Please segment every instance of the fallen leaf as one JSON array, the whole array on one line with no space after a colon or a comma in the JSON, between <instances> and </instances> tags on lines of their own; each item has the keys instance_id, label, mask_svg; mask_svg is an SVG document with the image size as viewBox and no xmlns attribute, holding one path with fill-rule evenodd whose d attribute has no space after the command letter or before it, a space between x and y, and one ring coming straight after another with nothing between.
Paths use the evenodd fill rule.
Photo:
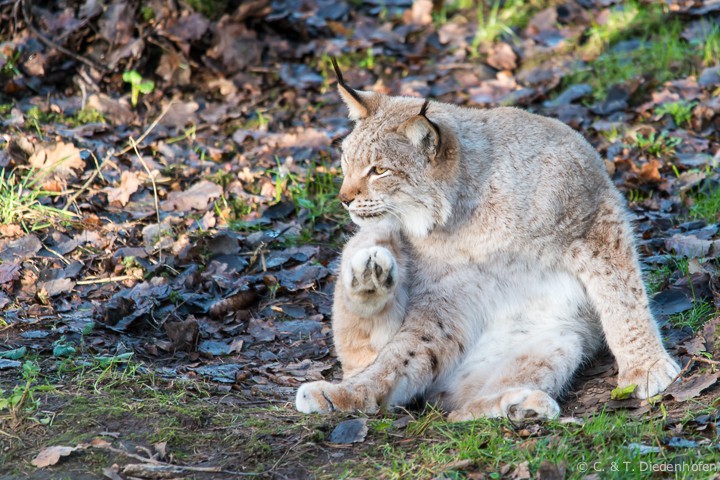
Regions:
<instances>
[{"instance_id":1,"label":"fallen leaf","mask_svg":"<svg viewBox=\"0 0 720 480\"><path fill-rule=\"evenodd\" d=\"M0 259L4 262L21 262L33 256L42 248L42 244L35 235L30 234L12 241L8 240L0 241Z\"/></svg>"},{"instance_id":2,"label":"fallen leaf","mask_svg":"<svg viewBox=\"0 0 720 480\"><path fill-rule=\"evenodd\" d=\"M40 178L45 178L48 173L52 173L54 177L63 180L76 177L78 172L84 170L86 164L81 155L81 151L71 143L59 142L49 147L37 149L29 159L30 165L39 172Z\"/></svg>"},{"instance_id":3,"label":"fallen leaf","mask_svg":"<svg viewBox=\"0 0 720 480\"><path fill-rule=\"evenodd\" d=\"M564 480L566 475L567 469L566 465L563 463L555 464L547 460L543 460L537 472L536 476L537 480Z\"/></svg>"},{"instance_id":4,"label":"fallen leaf","mask_svg":"<svg viewBox=\"0 0 720 480\"><path fill-rule=\"evenodd\" d=\"M675 448L697 448L698 444L696 441L687 439L680 437L671 437L664 442L668 447Z\"/></svg>"},{"instance_id":5,"label":"fallen leaf","mask_svg":"<svg viewBox=\"0 0 720 480\"><path fill-rule=\"evenodd\" d=\"M12 368L17 368L21 366L22 362L16 360L0 359L0 370L2 370Z\"/></svg>"},{"instance_id":6,"label":"fallen leaf","mask_svg":"<svg viewBox=\"0 0 720 480\"><path fill-rule=\"evenodd\" d=\"M0 265L0 285L11 282L17 280L20 276L20 265L13 263L4 263Z\"/></svg>"},{"instance_id":7,"label":"fallen leaf","mask_svg":"<svg viewBox=\"0 0 720 480\"><path fill-rule=\"evenodd\" d=\"M135 173L131 171L123 171L121 178L121 182L119 187L107 187L103 190L108 194L108 204L117 203L121 206L125 206L128 202L131 195L137 191L140 185L140 181Z\"/></svg>"},{"instance_id":8,"label":"fallen leaf","mask_svg":"<svg viewBox=\"0 0 720 480\"><path fill-rule=\"evenodd\" d=\"M669 288L662 291L652 297L652 307L658 314L667 316L689 310L694 307L694 301L686 295L684 290L677 288Z\"/></svg>"},{"instance_id":9,"label":"fallen leaf","mask_svg":"<svg viewBox=\"0 0 720 480\"><path fill-rule=\"evenodd\" d=\"M516 466L516 467L510 475L513 480L527 480L532 478L529 468L529 461L524 461Z\"/></svg>"},{"instance_id":10,"label":"fallen leaf","mask_svg":"<svg viewBox=\"0 0 720 480\"><path fill-rule=\"evenodd\" d=\"M182 102L176 101L168 108L167 112L160 122L161 125L169 126L177 128L181 128L190 123L197 123L197 118L195 113L199 108L199 104L193 101L187 102Z\"/></svg>"},{"instance_id":11,"label":"fallen leaf","mask_svg":"<svg viewBox=\"0 0 720 480\"><path fill-rule=\"evenodd\" d=\"M207 377L214 381L222 383L235 383L237 374L243 370L244 366L241 364L221 364L217 365L210 365L199 367L193 369L196 373L204 377Z\"/></svg>"},{"instance_id":12,"label":"fallen leaf","mask_svg":"<svg viewBox=\"0 0 720 480\"><path fill-rule=\"evenodd\" d=\"M641 455L645 455L651 453L658 453L661 451L660 447L655 446L651 446L633 442L624 447L634 453Z\"/></svg>"},{"instance_id":13,"label":"fallen leaf","mask_svg":"<svg viewBox=\"0 0 720 480\"><path fill-rule=\"evenodd\" d=\"M36 457L31 462L35 467L41 468L54 465L58 463L62 457L68 456L77 450L84 449L85 445L79 445L75 447L61 446L56 446L48 447L40 451Z\"/></svg>"},{"instance_id":14,"label":"fallen leaf","mask_svg":"<svg viewBox=\"0 0 720 480\"><path fill-rule=\"evenodd\" d=\"M677 401L686 401L698 396L704 390L715 384L720 377L720 373L699 373L687 378L683 378L673 384L664 391L664 396L671 396Z\"/></svg>"},{"instance_id":15,"label":"fallen leaf","mask_svg":"<svg viewBox=\"0 0 720 480\"><path fill-rule=\"evenodd\" d=\"M619 386L612 390L611 395L611 400L624 400L630 398L632 394L636 389L636 385L632 384L625 387L619 387Z\"/></svg>"},{"instance_id":16,"label":"fallen leaf","mask_svg":"<svg viewBox=\"0 0 720 480\"><path fill-rule=\"evenodd\" d=\"M186 191L177 191L171 192L166 200L162 202L161 206L162 210L167 211L175 210L183 212L189 211L193 209L200 210L204 210L208 207L209 202L221 196L223 191L220 186L212 182L206 180L202 180L194 185Z\"/></svg>"},{"instance_id":17,"label":"fallen leaf","mask_svg":"<svg viewBox=\"0 0 720 480\"><path fill-rule=\"evenodd\" d=\"M192 352L196 350L199 337L199 325L196 319L192 315L184 321L176 322L165 322L163 326L168 336L172 342L172 346L175 350Z\"/></svg>"},{"instance_id":18,"label":"fallen leaf","mask_svg":"<svg viewBox=\"0 0 720 480\"><path fill-rule=\"evenodd\" d=\"M208 354L214 356L220 356L227 355L231 353L231 348L229 344L225 341L209 340L202 340L198 346L198 350L202 353Z\"/></svg>"},{"instance_id":19,"label":"fallen leaf","mask_svg":"<svg viewBox=\"0 0 720 480\"><path fill-rule=\"evenodd\" d=\"M68 278L61 278L43 282L39 282L37 286L39 291L44 291L44 296L48 297L52 297L62 293L68 292L74 288L75 282Z\"/></svg>"},{"instance_id":20,"label":"fallen leaf","mask_svg":"<svg viewBox=\"0 0 720 480\"><path fill-rule=\"evenodd\" d=\"M700 258L707 257L716 242L699 239L694 235L684 235L676 234L665 240L665 246L669 251L673 251L678 255L693 258Z\"/></svg>"},{"instance_id":21,"label":"fallen leaf","mask_svg":"<svg viewBox=\"0 0 720 480\"><path fill-rule=\"evenodd\" d=\"M0 352L0 359L5 359L18 360L22 358L25 354L28 348L24 347L21 347L19 348Z\"/></svg>"},{"instance_id":22,"label":"fallen leaf","mask_svg":"<svg viewBox=\"0 0 720 480\"><path fill-rule=\"evenodd\" d=\"M502 70L514 70L517 66L517 56L514 52L509 44L501 42L492 46L486 62L495 69Z\"/></svg>"},{"instance_id":23,"label":"fallen leaf","mask_svg":"<svg viewBox=\"0 0 720 480\"><path fill-rule=\"evenodd\" d=\"M403 19L404 23L418 25L422 26L431 24L433 19L432 18L433 2L430 0L417 0L413 2L412 7L403 13Z\"/></svg>"}]
</instances>

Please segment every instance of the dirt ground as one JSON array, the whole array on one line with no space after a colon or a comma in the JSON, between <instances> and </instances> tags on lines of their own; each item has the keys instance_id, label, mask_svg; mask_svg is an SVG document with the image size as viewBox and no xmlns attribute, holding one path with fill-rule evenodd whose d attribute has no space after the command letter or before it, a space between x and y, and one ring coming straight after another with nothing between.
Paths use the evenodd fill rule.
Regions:
<instances>
[{"instance_id":1,"label":"dirt ground","mask_svg":"<svg viewBox=\"0 0 720 480\"><path fill-rule=\"evenodd\" d=\"M0 0L0 478L412 478L624 478L620 473L582 472L576 467L597 453L599 437L607 435L607 451L619 457L714 459L720 403L718 354L720 174L720 8L712 2L516 1L486 2L267 0L38 1ZM341 378L331 339L331 303L338 252L354 229L337 199L341 177L334 143L351 129L328 61L336 57L350 85L389 94L417 96L478 108L512 105L557 118L583 133L605 160L610 176L626 197L635 222L648 287L667 347L686 366L682 381L653 403L611 398L617 372L608 353L587 365L565 398L560 422L516 425L506 420L449 426L429 405L367 418L355 415L306 416L293 410L294 391L305 381Z\"/></svg>"}]
</instances>

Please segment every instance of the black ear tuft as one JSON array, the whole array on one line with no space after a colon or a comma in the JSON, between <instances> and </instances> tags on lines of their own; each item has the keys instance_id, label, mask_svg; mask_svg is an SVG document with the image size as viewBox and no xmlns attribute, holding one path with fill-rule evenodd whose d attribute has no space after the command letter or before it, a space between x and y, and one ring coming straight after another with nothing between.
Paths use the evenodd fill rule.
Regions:
<instances>
[{"instance_id":1,"label":"black ear tuft","mask_svg":"<svg viewBox=\"0 0 720 480\"><path fill-rule=\"evenodd\" d=\"M346 85L345 84L342 73L337 62L336 58L332 55L330 58L338 83L342 85Z\"/></svg>"},{"instance_id":2,"label":"black ear tuft","mask_svg":"<svg viewBox=\"0 0 720 480\"><path fill-rule=\"evenodd\" d=\"M434 131L435 135L435 140L437 143L436 147L437 147L438 152L440 147L442 140L440 129L437 124L430 120L427 116L427 111L429 106L430 100L426 98L418 115L418 116L423 117L429 124Z\"/></svg>"},{"instance_id":3,"label":"black ear tuft","mask_svg":"<svg viewBox=\"0 0 720 480\"><path fill-rule=\"evenodd\" d=\"M360 93L346 84L343 76L336 59L334 57L330 57L331 62L337 79L339 92L343 100L349 108L349 116L351 120L357 120L368 117L371 113L370 108L371 102L368 101L374 95L368 92L364 92Z\"/></svg>"},{"instance_id":4,"label":"black ear tuft","mask_svg":"<svg viewBox=\"0 0 720 480\"><path fill-rule=\"evenodd\" d=\"M423 104L419 113L419 115L424 117L427 118L426 114L429 106L429 99L425 99L424 103Z\"/></svg>"},{"instance_id":5,"label":"black ear tuft","mask_svg":"<svg viewBox=\"0 0 720 480\"><path fill-rule=\"evenodd\" d=\"M342 143L346 137L347 136L342 136L336 138L331 141L331 145L332 147L337 149L342 150Z\"/></svg>"}]
</instances>

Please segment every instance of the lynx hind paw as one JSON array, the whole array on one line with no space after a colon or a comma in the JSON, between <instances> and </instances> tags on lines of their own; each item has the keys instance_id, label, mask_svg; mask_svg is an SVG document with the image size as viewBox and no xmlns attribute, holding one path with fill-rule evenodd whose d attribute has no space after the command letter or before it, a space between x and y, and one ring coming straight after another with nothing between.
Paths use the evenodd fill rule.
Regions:
<instances>
[{"instance_id":1,"label":"lynx hind paw","mask_svg":"<svg viewBox=\"0 0 720 480\"><path fill-rule=\"evenodd\" d=\"M503 407L507 417L512 420L541 419L552 419L557 418L560 414L561 410L557 402L545 392L541 391L525 392L517 397L509 399Z\"/></svg>"},{"instance_id":2,"label":"lynx hind paw","mask_svg":"<svg viewBox=\"0 0 720 480\"><path fill-rule=\"evenodd\" d=\"M395 258L389 250L383 247L373 246L359 251L350 259L350 270L351 276L349 283L351 290L360 293L372 294L376 292L391 291L397 283L398 269Z\"/></svg>"},{"instance_id":3,"label":"lynx hind paw","mask_svg":"<svg viewBox=\"0 0 720 480\"><path fill-rule=\"evenodd\" d=\"M557 402L545 392L537 390L522 389L511 391L501 395L477 400L465 408L451 412L447 419L452 422L465 421L485 417L492 418L507 417L515 421L531 419L553 419L558 417L561 411Z\"/></svg>"},{"instance_id":4,"label":"lynx hind paw","mask_svg":"<svg viewBox=\"0 0 720 480\"><path fill-rule=\"evenodd\" d=\"M670 356L666 355L650 362L643 362L642 366L631 368L619 375L618 382L618 386L623 387L631 385L636 385L633 395L634 397L644 399L652 397L665 390L677 377L681 369L679 365Z\"/></svg>"}]
</instances>

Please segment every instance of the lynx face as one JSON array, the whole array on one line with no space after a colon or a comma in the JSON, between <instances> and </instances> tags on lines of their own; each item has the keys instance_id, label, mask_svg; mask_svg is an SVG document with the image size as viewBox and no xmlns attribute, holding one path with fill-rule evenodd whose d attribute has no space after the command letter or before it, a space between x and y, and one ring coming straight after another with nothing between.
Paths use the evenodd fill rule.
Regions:
<instances>
[{"instance_id":1,"label":"lynx face","mask_svg":"<svg viewBox=\"0 0 720 480\"><path fill-rule=\"evenodd\" d=\"M441 133L442 127L429 120L425 115L432 116L432 107L428 108L420 99L391 97L365 92L355 92L362 94L367 116L354 118L356 122L355 128L343 141L341 159L344 179L339 197L355 223L361 226L374 222L394 222L409 235L424 236L434 227L445 222L450 213L453 200L446 195L452 188L454 162L445 155L440 155L441 141L450 140L449 134ZM351 120L355 116L351 108Z\"/></svg>"}]
</instances>

